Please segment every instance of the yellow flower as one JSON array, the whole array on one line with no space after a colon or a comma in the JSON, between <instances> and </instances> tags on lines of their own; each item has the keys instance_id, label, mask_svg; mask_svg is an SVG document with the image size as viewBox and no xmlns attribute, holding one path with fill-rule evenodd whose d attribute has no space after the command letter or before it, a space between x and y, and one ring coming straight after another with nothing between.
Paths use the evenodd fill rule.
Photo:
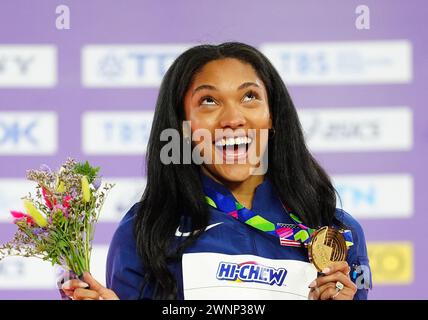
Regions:
<instances>
[{"instance_id":1,"label":"yellow flower","mask_svg":"<svg viewBox=\"0 0 428 320\"><path fill-rule=\"evenodd\" d=\"M86 176L83 176L81 179L82 191L83 201L85 202L89 202L90 200L90 193L89 184L88 180Z\"/></svg>"},{"instance_id":2,"label":"yellow flower","mask_svg":"<svg viewBox=\"0 0 428 320\"><path fill-rule=\"evenodd\" d=\"M60 193L64 193L65 191L65 187L64 182L60 181L57 187L56 192Z\"/></svg>"},{"instance_id":3,"label":"yellow flower","mask_svg":"<svg viewBox=\"0 0 428 320\"><path fill-rule=\"evenodd\" d=\"M27 212L40 227L44 227L47 226L48 223L46 219L36 208L31 201L25 199L23 202L24 206L24 207Z\"/></svg>"}]
</instances>

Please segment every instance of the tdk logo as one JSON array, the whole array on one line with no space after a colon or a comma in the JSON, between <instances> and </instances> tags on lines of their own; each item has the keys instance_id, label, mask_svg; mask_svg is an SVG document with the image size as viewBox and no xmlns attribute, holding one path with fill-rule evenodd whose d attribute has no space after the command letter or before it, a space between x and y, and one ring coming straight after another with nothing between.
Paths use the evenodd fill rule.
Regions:
<instances>
[{"instance_id":1,"label":"tdk logo","mask_svg":"<svg viewBox=\"0 0 428 320\"><path fill-rule=\"evenodd\" d=\"M37 121L32 121L28 124L24 124L16 122L6 123L0 120L0 145L8 143L15 145L19 144L22 140L26 140L29 143L33 145L37 145L38 143L37 139L33 136L33 130L37 125Z\"/></svg>"},{"instance_id":2,"label":"tdk logo","mask_svg":"<svg viewBox=\"0 0 428 320\"><path fill-rule=\"evenodd\" d=\"M57 115L52 112L26 112L0 112L0 155L31 154L54 154L57 149Z\"/></svg>"},{"instance_id":3,"label":"tdk logo","mask_svg":"<svg viewBox=\"0 0 428 320\"><path fill-rule=\"evenodd\" d=\"M282 286L284 282L285 278L287 274L287 270L283 268L279 268L277 269L257 264L256 262L246 262L239 264L232 263L226 262L221 262L219 265L216 278L219 280L237 281L239 280L243 282L254 282L272 285Z\"/></svg>"}]
</instances>

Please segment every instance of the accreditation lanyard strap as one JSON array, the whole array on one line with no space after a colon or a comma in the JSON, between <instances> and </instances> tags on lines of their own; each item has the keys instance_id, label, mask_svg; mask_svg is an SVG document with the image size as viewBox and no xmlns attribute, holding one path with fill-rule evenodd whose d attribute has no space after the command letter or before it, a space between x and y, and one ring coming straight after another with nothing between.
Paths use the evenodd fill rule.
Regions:
<instances>
[{"instance_id":1,"label":"accreditation lanyard strap","mask_svg":"<svg viewBox=\"0 0 428 320\"><path fill-rule=\"evenodd\" d=\"M208 187L204 188L206 201L209 205L242 222L249 225L254 228L279 238L280 245L299 247L308 245L315 230L304 225L297 215L290 212L290 209L285 206L286 210L290 217L294 222L294 224L278 223L275 224L249 209L248 209L234 199L234 197L230 195L224 195L211 188ZM350 230L341 230L346 242L347 247L353 246L352 234Z\"/></svg>"}]
</instances>

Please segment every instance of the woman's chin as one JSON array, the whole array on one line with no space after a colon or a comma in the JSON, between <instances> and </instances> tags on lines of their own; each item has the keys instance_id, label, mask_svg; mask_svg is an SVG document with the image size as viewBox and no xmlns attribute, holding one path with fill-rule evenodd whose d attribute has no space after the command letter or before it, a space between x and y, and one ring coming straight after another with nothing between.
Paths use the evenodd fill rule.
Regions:
<instances>
[{"instance_id":1,"label":"woman's chin","mask_svg":"<svg viewBox=\"0 0 428 320\"><path fill-rule=\"evenodd\" d=\"M218 176L220 176L222 180L233 182L242 182L248 179L251 175L252 170L252 166L247 164L223 164L219 166L216 166L215 169L214 169Z\"/></svg>"}]
</instances>

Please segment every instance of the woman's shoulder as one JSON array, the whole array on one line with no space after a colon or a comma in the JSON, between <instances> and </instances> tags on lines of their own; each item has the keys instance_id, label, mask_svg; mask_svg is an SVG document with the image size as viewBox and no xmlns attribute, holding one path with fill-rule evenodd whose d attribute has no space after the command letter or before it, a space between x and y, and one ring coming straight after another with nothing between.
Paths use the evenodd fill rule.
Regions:
<instances>
[{"instance_id":1,"label":"woman's shoulder","mask_svg":"<svg viewBox=\"0 0 428 320\"><path fill-rule=\"evenodd\" d=\"M351 231L354 245L352 252L357 256L367 256L367 252L365 236L363 228L359 222L350 214L344 210L339 208L336 208L335 218L343 224L345 228Z\"/></svg>"},{"instance_id":2,"label":"woman's shoulder","mask_svg":"<svg viewBox=\"0 0 428 320\"><path fill-rule=\"evenodd\" d=\"M143 265L138 255L135 236L134 235L134 226L135 218L139 208L140 204L136 203L130 208L120 222L114 234L110 244L107 258L106 279L107 287L113 290L122 299L138 299L141 293L140 291L144 276L144 270Z\"/></svg>"},{"instance_id":3,"label":"woman's shoulder","mask_svg":"<svg viewBox=\"0 0 428 320\"><path fill-rule=\"evenodd\" d=\"M363 233L363 229L361 225L351 214L340 208L336 208L335 216L337 220L338 220L343 224L349 229L358 233Z\"/></svg>"},{"instance_id":4,"label":"woman's shoulder","mask_svg":"<svg viewBox=\"0 0 428 320\"><path fill-rule=\"evenodd\" d=\"M119 223L117 228L113 237L113 240L118 240L115 238L119 238L124 237L129 240L133 238L135 220L136 216L141 204L140 202L137 202L129 209Z\"/></svg>"},{"instance_id":5,"label":"woman's shoulder","mask_svg":"<svg viewBox=\"0 0 428 320\"><path fill-rule=\"evenodd\" d=\"M109 259L112 255L122 254L126 252L129 253L136 251L136 240L134 232L135 219L140 206L140 202L136 203L128 210L119 223L112 237L109 248Z\"/></svg>"}]
</instances>

